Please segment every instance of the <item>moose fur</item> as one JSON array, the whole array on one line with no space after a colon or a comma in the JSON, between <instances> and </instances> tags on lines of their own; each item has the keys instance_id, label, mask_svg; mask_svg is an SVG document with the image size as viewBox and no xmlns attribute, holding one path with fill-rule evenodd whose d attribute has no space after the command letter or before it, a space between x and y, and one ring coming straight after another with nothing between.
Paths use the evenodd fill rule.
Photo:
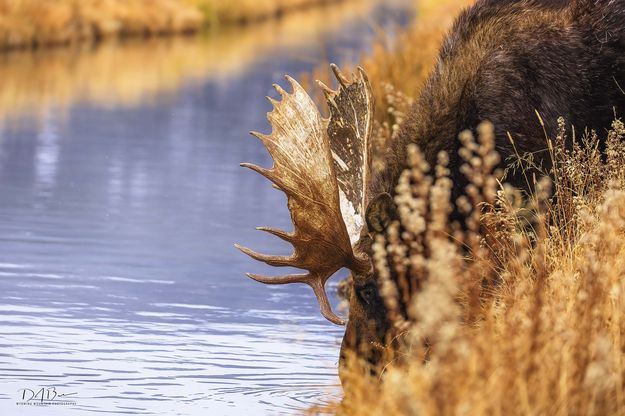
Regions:
<instances>
[{"instance_id":1,"label":"moose fur","mask_svg":"<svg viewBox=\"0 0 625 416\"><path fill-rule=\"evenodd\" d=\"M496 147L504 164L514 152L506 133L513 137L519 154L533 152L537 161L548 163L545 134L536 113L540 114L549 135L555 131L557 118L561 116L579 132L587 128L601 132L608 128L615 115L622 116L625 109L625 0L480 0L459 16L443 43L436 65L402 127L397 140L389 151L387 168L371 182L372 194L387 192L391 194L405 163L407 144L417 143L429 163L433 165L440 150L449 153L454 186L453 193L457 198L462 192L467 182L459 171L460 166L458 132L467 129L475 129L481 121L491 121L496 129ZM512 176L509 181L521 188L525 182Z\"/></svg>"}]
</instances>

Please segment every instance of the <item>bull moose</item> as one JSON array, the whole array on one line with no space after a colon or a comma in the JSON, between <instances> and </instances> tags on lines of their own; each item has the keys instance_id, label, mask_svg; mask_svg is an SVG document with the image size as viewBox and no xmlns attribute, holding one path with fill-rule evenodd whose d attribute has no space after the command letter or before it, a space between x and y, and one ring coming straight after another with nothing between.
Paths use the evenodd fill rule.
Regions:
<instances>
[{"instance_id":1,"label":"bull moose","mask_svg":"<svg viewBox=\"0 0 625 416\"><path fill-rule=\"evenodd\" d=\"M268 115L273 130L269 136L253 132L266 146L275 164L269 170L250 164L242 164L266 177L287 195L294 231L290 233L270 228L259 228L293 244L295 252L290 256L262 255L243 247L238 248L255 259L277 266L291 266L306 270L307 274L267 277L249 274L252 279L269 284L306 283L312 287L324 317L336 324L345 324L331 309L324 287L327 280L342 267L351 270L353 285L349 302L349 317L340 357L348 350L371 351L358 346L383 342L389 326L371 260L371 247L374 234L383 232L393 218L395 185L405 165L407 144L416 143L430 164L434 165L438 152L448 152L454 199L462 194L466 181L460 171L457 134L464 129L474 129L484 120L495 125L496 146L504 166L514 151L507 135L513 135L518 152L532 152L539 158L546 145L544 130L535 113L542 115L547 131L554 131L557 117L562 116L579 129L603 129L625 108L625 0L479 0L458 17L443 42L436 64L388 151L384 169L372 176L369 167L374 102L367 76L361 68L350 79L333 66L339 89L333 90L320 83L328 103L330 118L324 119L311 99L297 82L287 77L293 89L292 94L275 85L282 98ZM526 187L525 182L513 176L508 179L520 188ZM364 358L373 363L379 358L369 351Z\"/></svg>"}]
</instances>

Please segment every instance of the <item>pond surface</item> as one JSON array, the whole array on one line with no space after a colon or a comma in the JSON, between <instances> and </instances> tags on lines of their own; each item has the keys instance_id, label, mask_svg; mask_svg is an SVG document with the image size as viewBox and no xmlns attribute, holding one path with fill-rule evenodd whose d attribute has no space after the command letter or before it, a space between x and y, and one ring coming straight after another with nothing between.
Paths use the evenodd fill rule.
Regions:
<instances>
[{"instance_id":1,"label":"pond surface","mask_svg":"<svg viewBox=\"0 0 625 416\"><path fill-rule=\"evenodd\" d=\"M288 246L253 229L261 224L291 229L284 197L260 176L237 166L244 160L268 166L270 159L258 141L248 136L248 130L269 131L264 114L271 108L264 98L285 73L297 75L324 61L354 61L369 48L376 28L386 30L409 21L408 7L376 5L341 7L286 18L282 21L210 37L104 45L79 51L64 50L0 56L0 357L0 415L83 415L87 414L194 415L291 414L341 396L336 368L343 329L322 319L310 288L298 285L268 287L246 279L243 272L276 273L233 249L236 241L266 253L287 254ZM37 394L41 389L71 403L44 407L22 405L22 395Z\"/></svg>"}]
</instances>

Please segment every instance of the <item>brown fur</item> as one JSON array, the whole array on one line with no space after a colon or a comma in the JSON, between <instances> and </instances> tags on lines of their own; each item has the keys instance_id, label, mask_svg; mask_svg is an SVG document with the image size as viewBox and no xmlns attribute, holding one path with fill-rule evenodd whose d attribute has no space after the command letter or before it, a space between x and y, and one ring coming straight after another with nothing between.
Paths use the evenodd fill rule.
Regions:
<instances>
[{"instance_id":1,"label":"brown fur","mask_svg":"<svg viewBox=\"0 0 625 416\"><path fill-rule=\"evenodd\" d=\"M580 132L587 128L598 130L608 128L615 114L622 115L625 110L625 27L625 0L480 0L460 15L442 45L437 63L400 131L398 138L389 149L386 168L371 181L370 188L372 196L386 192L392 195L399 176L405 165L407 144L415 143L420 147L429 163L433 165L439 152L446 151L449 155L454 199L462 194L466 181L460 171L457 134L466 129L474 130L480 122L488 120L496 126L496 147L502 158L502 166L515 153L506 133L512 134L519 154L533 152L536 161L548 164L545 134L535 112L541 115L548 133L555 132L557 117L562 116ZM376 343L383 343L387 325L383 304L376 291L373 299L365 303L361 294L375 284L375 276L354 276L354 287L350 300L350 317L342 350L366 347L360 350L373 363L379 357L370 347ZM519 175L506 178L518 187L524 188L526 183ZM365 236L361 242L361 251L370 251L370 236Z\"/></svg>"},{"instance_id":2,"label":"brown fur","mask_svg":"<svg viewBox=\"0 0 625 416\"><path fill-rule=\"evenodd\" d=\"M407 143L417 143L430 163L434 164L438 152L445 151L450 155L450 163L453 173L455 197L462 193L465 183L459 169L457 133L466 129L474 129L482 121L489 120L496 126L497 148L504 162L514 152L505 132L510 132L520 153L533 152L539 158L545 156L546 142L544 133L535 112L539 113L546 124L547 132L554 132L557 118L561 115L580 132L585 128L600 129L608 128L614 116L613 107L619 115L625 108L625 95L621 90L625 84L625 0L582 0L570 3L560 0L482 0L461 14L443 44L436 66L402 128L398 139L390 148L387 168L371 182L373 195L383 192L394 193L394 187L404 165ZM524 183L515 178L511 179L522 187Z\"/></svg>"}]
</instances>

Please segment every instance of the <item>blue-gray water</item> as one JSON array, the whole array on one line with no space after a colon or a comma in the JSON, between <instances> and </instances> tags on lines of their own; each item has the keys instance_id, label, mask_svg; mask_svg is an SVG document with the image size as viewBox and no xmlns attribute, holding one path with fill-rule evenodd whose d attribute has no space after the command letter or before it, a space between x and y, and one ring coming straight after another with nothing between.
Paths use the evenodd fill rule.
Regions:
<instances>
[{"instance_id":1,"label":"blue-gray water","mask_svg":"<svg viewBox=\"0 0 625 416\"><path fill-rule=\"evenodd\" d=\"M407 19L407 9L374 7L361 16L347 17L338 28L321 28L305 41L281 44L248 54L245 68L226 67L217 73L193 73L165 92L149 91L137 99L102 102L86 92L75 99L50 100L29 112L7 115L0 130L0 415L158 414L165 415L290 414L341 395L336 368L342 330L321 318L310 288L299 286L267 287L246 279L243 272L276 273L233 249L234 241L268 253L286 253L288 246L253 229L266 224L291 229L284 197L260 176L237 166L244 160L266 165L271 163L260 143L247 135L249 130L269 131L265 116L270 107L263 98L284 73L297 75L324 60L353 61L371 45L375 25L388 28ZM39 392L65 394L71 405L39 407L21 405L24 388ZM0 60L0 70L9 68L19 59L7 56ZM142 76L151 77L154 69L146 64ZM80 64L82 54L70 54L72 60ZM51 71L42 58L40 71ZM213 42L204 40L208 52ZM15 101L24 102L16 91Z\"/></svg>"}]
</instances>

